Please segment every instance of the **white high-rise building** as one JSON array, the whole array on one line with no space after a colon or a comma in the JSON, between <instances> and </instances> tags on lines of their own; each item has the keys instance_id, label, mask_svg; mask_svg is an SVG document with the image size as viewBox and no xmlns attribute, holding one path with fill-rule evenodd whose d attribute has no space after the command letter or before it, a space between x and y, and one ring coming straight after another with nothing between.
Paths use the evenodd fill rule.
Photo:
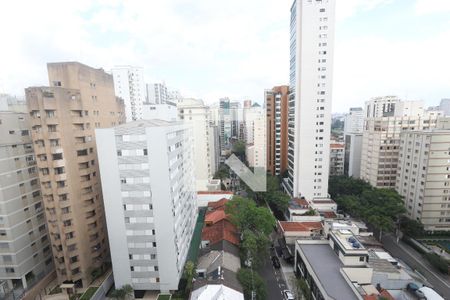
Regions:
<instances>
[{"instance_id":1,"label":"white high-rise building","mask_svg":"<svg viewBox=\"0 0 450 300\"><path fill-rule=\"evenodd\" d=\"M335 0L312 1L308 0L295 0L291 8L290 35L290 86L288 128L288 177L284 183L286 189L292 196L302 196L308 199L328 197L329 152L331 117L331 100L332 88L335 11Z\"/></svg>"},{"instance_id":2,"label":"white high-rise building","mask_svg":"<svg viewBox=\"0 0 450 300\"><path fill-rule=\"evenodd\" d=\"M115 94L124 100L126 120L128 122L141 119L142 117L142 106L146 99L146 92L143 72L143 68L131 66L119 66L112 69L112 73L114 81Z\"/></svg>"},{"instance_id":3,"label":"white high-rise building","mask_svg":"<svg viewBox=\"0 0 450 300\"><path fill-rule=\"evenodd\" d=\"M208 107L204 105L203 100L187 98L179 101L177 105L179 119L185 123L189 124L192 128L193 133L194 153L196 188L199 191L206 191L207 189L208 182L213 176L216 170L215 165L211 165L211 156L215 155L213 145L210 144L211 141L209 137L210 131L210 125Z\"/></svg>"},{"instance_id":4,"label":"white high-rise building","mask_svg":"<svg viewBox=\"0 0 450 300\"><path fill-rule=\"evenodd\" d=\"M29 115L24 113L10 111L0 111L0 237L0 282L6 281L3 292L0 286L0 298L7 299L6 294L13 291L16 296L43 278L54 270L51 246L47 228L37 166L32 144Z\"/></svg>"},{"instance_id":5,"label":"white high-rise building","mask_svg":"<svg viewBox=\"0 0 450 300\"><path fill-rule=\"evenodd\" d=\"M441 99L440 106L439 104L439 109L442 110L445 116L450 116L450 98L444 98L446 99Z\"/></svg>"},{"instance_id":6,"label":"white high-rise building","mask_svg":"<svg viewBox=\"0 0 450 300\"><path fill-rule=\"evenodd\" d=\"M365 102L365 117L368 118L387 117L394 116L395 114L396 105L401 101L397 96L383 96L379 97L375 97L370 100Z\"/></svg>"},{"instance_id":7,"label":"white high-rise building","mask_svg":"<svg viewBox=\"0 0 450 300\"><path fill-rule=\"evenodd\" d=\"M152 83L146 85L147 99L146 99L148 103L155 104L165 104L168 98L168 90L165 84L163 83Z\"/></svg>"},{"instance_id":8,"label":"white high-rise building","mask_svg":"<svg viewBox=\"0 0 450 300\"><path fill-rule=\"evenodd\" d=\"M112 128L96 130L97 147L109 239L115 286L120 287L129 283L135 290L158 290L165 292L176 290L183 271L194 229L197 215L195 186L192 132L187 125L159 120L139 120Z\"/></svg>"},{"instance_id":9,"label":"white high-rise building","mask_svg":"<svg viewBox=\"0 0 450 300\"><path fill-rule=\"evenodd\" d=\"M349 113L345 115L344 124L344 135L348 134L349 133L361 133L363 132L364 120L364 112L362 108L360 107L352 107L354 108L350 108Z\"/></svg>"},{"instance_id":10,"label":"white high-rise building","mask_svg":"<svg viewBox=\"0 0 450 300\"><path fill-rule=\"evenodd\" d=\"M419 221L424 225L424 229L432 231L439 230L450 230L450 164L448 157L450 146L450 128L449 123L450 119L438 119L437 128L420 131L405 131L400 134L400 141L399 160L395 187L397 191L403 198L407 212L407 216L412 219Z\"/></svg>"},{"instance_id":11,"label":"white high-rise building","mask_svg":"<svg viewBox=\"0 0 450 300\"><path fill-rule=\"evenodd\" d=\"M363 109L360 107L356 107L354 108L350 108L349 114L346 114L344 124L344 139L345 143L344 162L344 174L351 177L359 178L360 170L361 157L362 143L362 138L364 123L364 117L365 117Z\"/></svg>"},{"instance_id":12,"label":"white high-rise building","mask_svg":"<svg viewBox=\"0 0 450 300\"><path fill-rule=\"evenodd\" d=\"M244 141L248 144L253 144L254 142L255 120L256 120L262 117L265 112L256 102L254 105L248 108L244 108L243 111L244 134Z\"/></svg>"}]
</instances>

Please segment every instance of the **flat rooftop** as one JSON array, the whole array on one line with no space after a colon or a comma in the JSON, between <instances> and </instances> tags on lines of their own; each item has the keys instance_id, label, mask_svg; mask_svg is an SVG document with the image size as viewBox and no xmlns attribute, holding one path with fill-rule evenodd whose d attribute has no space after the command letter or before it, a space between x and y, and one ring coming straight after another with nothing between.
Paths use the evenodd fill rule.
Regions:
<instances>
[{"instance_id":1,"label":"flat rooftop","mask_svg":"<svg viewBox=\"0 0 450 300\"><path fill-rule=\"evenodd\" d=\"M340 229L338 230L332 231L331 235L332 234L346 250L366 250L365 248L355 235L349 230L345 229Z\"/></svg>"},{"instance_id":2,"label":"flat rooftop","mask_svg":"<svg viewBox=\"0 0 450 300\"><path fill-rule=\"evenodd\" d=\"M298 243L299 246L327 294L330 297L334 299L357 300L359 299L352 289L343 277L339 270L343 267L343 264L331 248L329 244L306 244Z\"/></svg>"}]
</instances>

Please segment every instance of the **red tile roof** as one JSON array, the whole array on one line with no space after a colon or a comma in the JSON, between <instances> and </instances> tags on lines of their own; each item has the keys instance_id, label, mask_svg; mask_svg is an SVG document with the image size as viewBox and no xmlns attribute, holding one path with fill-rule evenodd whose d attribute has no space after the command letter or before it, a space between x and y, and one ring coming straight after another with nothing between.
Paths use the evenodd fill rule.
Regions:
<instances>
[{"instance_id":1,"label":"red tile roof","mask_svg":"<svg viewBox=\"0 0 450 300\"><path fill-rule=\"evenodd\" d=\"M334 204L335 202L334 200L330 199L313 199L312 202L315 203L319 204L322 203L329 203Z\"/></svg>"},{"instance_id":2,"label":"red tile roof","mask_svg":"<svg viewBox=\"0 0 450 300\"><path fill-rule=\"evenodd\" d=\"M229 194L233 195L233 192L229 191L198 191L197 194L213 194L211 195L220 194L226 194L230 195Z\"/></svg>"},{"instance_id":3,"label":"red tile roof","mask_svg":"<svg viewBox=\"0 0 450 300\"><path fill-rule=\"evenodd\" d=\"M322 223L320 222L299 222L279 221L280 225L282 228L282 230L286 232L286 231L290 232L295 231L308 231L319 230L323 228Z\"/></svg>"},{"instance_id":4,"label":"red tile roof","mask_svg":"<svg viewBox=\"0 0 450 300\"><path fill-rule=\"evenodd\" d=\"M225 198L223 198L218 201L214 201L208 202L208 211L207 213L211 211L212 210L217 210L219 209L224 210L225 206L225 205L229 200Z\"/></svg>"},{"instance_id":5,"label":"red tile roof","mask_svg":"<svg viewBox=\"0 0 450 300\"><path fill-rule=\"evenodd\" d=\"M329 219L333 219L337 217L337 215L333 212L323 212L323 214L324 218Z\"/></svg>"},{"instance_id":6,"label":"red tile roof","mask_svg":"<svg viewBox=\"0 0 450 300\"><path fill-rule=\"evenodd\" d=\"M395 300L395 299L388 291L383 289L380 293L381 295L382 296L387 299L390 300Z\"/></svg>"},{"instance_id":7,"label":"red tile roof","mask_svg":"<svg viewBox=\"0 0 450 300\"><path fill-rule=\"evenodd\" d=\"M216 209L218 210L211 211L206 213L204 222L206 223L204 224L214 224L218 222L227 218L224 209Z\"/></svg>"},{"instance_id":8,"label":"red tile roof","mask_svg":"<svg viewBox=\"0 0 450 300\"><path fill-rule=\"evenodd\" d=\"M329 147L333 148L342 149L344 148L344 144L333 143L329 145L331 146Z\"/></svg>"},{"instance_id":9,"label":"red tile roof","mask_svg":"<svg viewBox=\"0 0 450 300\"><path fill-rule=\"evenodd\" d=\"M237 233L237 228L232 223L225 219L214 224L209 226L205 226L202 231L202 240L207 240L210 244L214 244L223 240L225 240L237 246L239 245L239 237Z\"/></svg>"},{"instance_id":10,"label":"red tile roof","mask_svg":"<svg viewBox=\"0 0 450 300\"><path fill-rule=\"evenodd\" d=\"M293 201L298 205L308 207L309 205L308 201L306 199L300 198L293 198L292 201Z\"/></svg>"}]
</instances>

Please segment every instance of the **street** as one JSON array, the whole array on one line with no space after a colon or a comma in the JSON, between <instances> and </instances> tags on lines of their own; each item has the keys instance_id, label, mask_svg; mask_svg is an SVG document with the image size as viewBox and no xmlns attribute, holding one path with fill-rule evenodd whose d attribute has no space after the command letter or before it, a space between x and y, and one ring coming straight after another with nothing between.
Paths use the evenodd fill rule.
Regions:
<instances>
[{"instance_id":1,"label":"street","mask_svg":"<svg viewBox=\"0 0 450 300\"><path fill-rule=\"evenodd\" d=\"M383 236L382 241L384 248L390 252L393 256L399 258L409 265L412 268L420 272L428 281L438 293L446 299L450 299L450 285L449 276L446 276L440 273L423 258L422 258L420 254L412 248L399 240L399 244L396 243L396 238L390 234Z\"/></svg>"},{"instance_id":2,"label":"street","mask_svg":"<svg viewBox=\"0 0 450 300\"><path fill-rule=\"evenodd\" d=\"M262 267L258 272L265 281L267 289L267 299L274 300L283 299L282 292L283 290L288 289L286 283L282 274L282 269L275 269L272 264L272 262L269 256L266 256L265 263Z\"/></svg>"}]
</instances>

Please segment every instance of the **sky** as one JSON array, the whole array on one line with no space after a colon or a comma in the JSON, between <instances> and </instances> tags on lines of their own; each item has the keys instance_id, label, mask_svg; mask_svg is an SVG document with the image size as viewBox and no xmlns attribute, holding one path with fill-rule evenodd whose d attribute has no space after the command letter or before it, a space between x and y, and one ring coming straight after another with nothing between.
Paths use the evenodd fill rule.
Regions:
<instances>
[{"instance_id":1,"label":"sky","mask_svg":"<svg viewBox=\"0 0 450 300\"><path fill-rule=\"evenodd\" d=\"M183 96L201 98L207 103L215 102L222 97L238 100L250 99L262 103L265 90L277 85L288 84L289 70L289 12L292 0L229 0L225 1L207 0L91 0L59 1L47 0L33 1L17 0L0 3L0 92L21 96L27 86L48 85L46 63L60 61L78 61L91 66L108 70L117 65L143 66L146 82L165 82L168 86L179 90ZM334 57L333 112L346 112L349 107L360 106L372 96L395 95L408 100L423 100L428 105L438 105L441 98L450 98L450 0L336 0L336 32Z\"/></svg>"}]
</instances>

